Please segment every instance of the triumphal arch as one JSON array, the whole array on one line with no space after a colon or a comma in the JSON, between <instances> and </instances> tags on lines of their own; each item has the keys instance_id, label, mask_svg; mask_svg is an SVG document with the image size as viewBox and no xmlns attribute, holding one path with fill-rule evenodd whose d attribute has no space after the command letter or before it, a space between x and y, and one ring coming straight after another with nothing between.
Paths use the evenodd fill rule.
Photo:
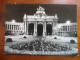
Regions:
<instances>
[{"instance_id":1,"label":"triumphal arch","mask_svg":"<svg viewBox=\"0 0 80 60\"><path fill-rule=\"evenodd\" d=\"M58 18L56 13L55 16L50 16L45 13L45 9L42 7L40 5L38 9L37 7L37 10L35 14L33 15L27 15L25 14L23 18L24 24L24 33L28 35L36 35L34 36L41 35L43 36L55 34L56 33L54 28L57 24Z\"/></svg>"}]
</instances>

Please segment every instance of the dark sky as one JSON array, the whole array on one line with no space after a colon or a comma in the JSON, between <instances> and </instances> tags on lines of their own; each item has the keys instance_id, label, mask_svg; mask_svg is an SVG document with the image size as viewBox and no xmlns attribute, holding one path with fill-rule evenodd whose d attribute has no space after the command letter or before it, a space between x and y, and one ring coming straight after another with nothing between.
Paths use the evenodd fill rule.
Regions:
<instances>
[{"instance_id":1,"label":"dark sky","mask_svg":"<svg viewBox=\"0 0 80 60\"><path fill-rule=\"evenodd\" d=\"M70 20L72 22L76 22L77 20L76 21L77 17L76 19L77 13L77 6L75 5L61 5L47 4L7 4L6 7L6 20L8 21L12 21L10 20L15 19L18 23L19 21L22 22L23 21L23 17L25 13L28 15L33 15L36 11L39 6L39 5L43 7L44 9L45 7L45 11L47 15L51 15L52 16L56 14L57 14L59 19L58 20L59 23L63 23L67 21L68 20Z\"/></svg>"}]
</instances>

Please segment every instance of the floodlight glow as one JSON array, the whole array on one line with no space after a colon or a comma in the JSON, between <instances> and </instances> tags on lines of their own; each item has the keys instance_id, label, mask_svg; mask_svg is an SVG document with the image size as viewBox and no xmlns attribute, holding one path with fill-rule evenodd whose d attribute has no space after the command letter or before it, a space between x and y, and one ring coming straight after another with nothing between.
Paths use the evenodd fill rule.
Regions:
<instances>
[{"instance_id":1,"label":"floodlight glow","mask_svg":"<svg viewBox=\"0 0 80 60\"><path fill-rule=\"evenodd\" d=\"M15 20L12 20L12 23L15 23Z\"/></svg>"},{"instance_id":2,"label":"floodlight glow","mask_svg":"<svg viewBox=\"0 0 80 60\"><path fill-rule=\"evenodd\" d=\"M26 15L25 13L23 19L26 19Z\"/></svg>"},{"instance_id":3,"label":"floodlight glow","mask_svg":"<svg viewBox=\"0 0 80 60\"><path fill-rule=\"evenodd\" d=\"M66 24L70 24L70 21L66 21Z\"/></svg>"}]
</instances>

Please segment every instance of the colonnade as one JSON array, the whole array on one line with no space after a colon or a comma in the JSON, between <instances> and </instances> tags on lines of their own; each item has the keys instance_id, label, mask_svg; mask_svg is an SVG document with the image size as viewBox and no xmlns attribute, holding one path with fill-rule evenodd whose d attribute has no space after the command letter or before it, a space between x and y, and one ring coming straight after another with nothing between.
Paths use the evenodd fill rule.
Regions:
<instances>
[{"instance_id":1,"label":"colonnade","mask_svg":"<svg viewBox=\"0 0 80 60\"><path fill-rule=\"evenodd\" d=\"M72 26L74 25L68 25L64 26L65 25L61 26L62 27L58 28L58 32L66 32L77 31L77 26L76 25Z\"/></svg>"},{"instance_id":2,"label":"colonnade","mask_svg":"<svg viewBox=\"0 0 80 60\"><path fill-rule=\"evenodd\" d=\"M65 22L64 24L60 25L62 26L57 29L58 31L58 33L56 34L61 35L67 35L68 37L69 34L77 32L77 24L76 23L72 23L68 25L67 26ZM58 23L58 25L59 25L59 24Z\"/></svg>"},{"instance_id":3,"label":"colonnade","mask_svg":"<svg viewBox=\"0 0 80 60\"><path fill-rule=\"evenodd\" d=\"M6 31L10 32L8 33L20 32L22 31L23 33L23 28L20 26L23 24L19 23L21 24L17 23L12 24L11 22L6 22L5 27L6 27Z\"/></svg>"}]
</instances>

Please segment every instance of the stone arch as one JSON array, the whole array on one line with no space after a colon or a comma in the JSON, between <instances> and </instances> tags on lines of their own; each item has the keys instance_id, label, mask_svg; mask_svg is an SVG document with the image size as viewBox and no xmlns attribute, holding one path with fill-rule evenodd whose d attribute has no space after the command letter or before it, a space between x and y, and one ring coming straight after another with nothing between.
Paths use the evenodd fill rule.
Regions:
<instances>
[{"instance_id":1,"label":"stone arch","mask_svg":"<svg viewBox=\"0 0 80 60\"><path fill-rule=\"evenodd\" d=\"M52 35L52 24L47 24L46 27L46 31L47 35Z\"/></svg>"},{"instance_id":2,"label":"stone arch","mask_svg":"<svg viewBox=\"0 0 80 60\"><path fill-rule=\"evenodd\" d=\"M38 36L42 36L43 32L43 24L38 24L37 27L37 34Z\"/></svg>"},{"instance_id":3,"label":"stone arch","mask_svg":"<svg viewBox=\"0 0 80 60\"><path fill-rule=\"evenodd\" d=\"M33 35L34 33L34 23L30 23L28 27L28 33L29 35Z\"/></svg>"}]
</instances>

